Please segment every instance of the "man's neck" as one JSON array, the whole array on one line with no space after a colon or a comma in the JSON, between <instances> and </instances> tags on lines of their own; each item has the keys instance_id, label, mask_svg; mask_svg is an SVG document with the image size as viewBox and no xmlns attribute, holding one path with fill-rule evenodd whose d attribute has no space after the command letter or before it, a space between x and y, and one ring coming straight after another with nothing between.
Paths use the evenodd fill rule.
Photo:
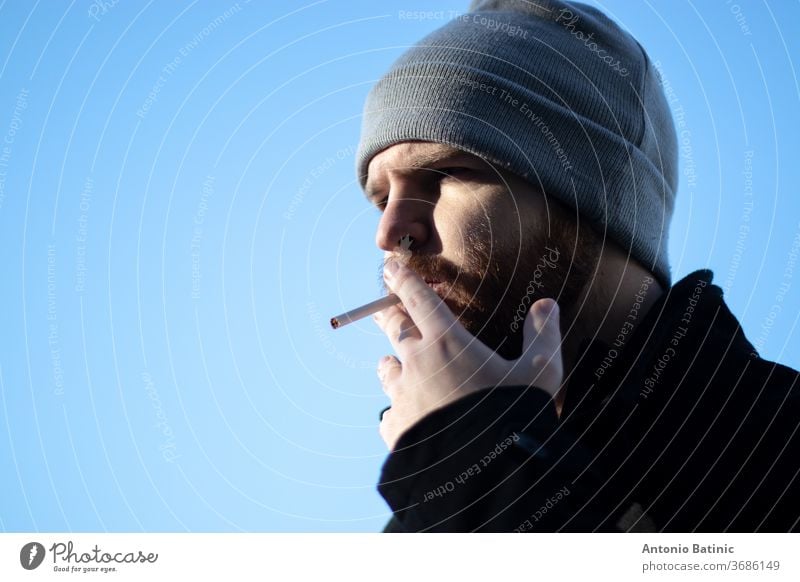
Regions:
<instances>
[{"instance_id":1,"label":"man's neck","mask_svg":"<svg viewBox=\"0 0 800 582\"><path fill-rule=\"evenodd\" d=\"M572 312L564 313L561 324L562 338L562 358L565 381L556 399L556 409L560 413L572 373L580 360L587 345L596 340L609 344L615 343L616 349L622 350L635 329L639 326L652 306L663 294L664 290L655 277L648 271L632 261L604 253L597 275L586 287Z\"/></svg>"}]
</instances>

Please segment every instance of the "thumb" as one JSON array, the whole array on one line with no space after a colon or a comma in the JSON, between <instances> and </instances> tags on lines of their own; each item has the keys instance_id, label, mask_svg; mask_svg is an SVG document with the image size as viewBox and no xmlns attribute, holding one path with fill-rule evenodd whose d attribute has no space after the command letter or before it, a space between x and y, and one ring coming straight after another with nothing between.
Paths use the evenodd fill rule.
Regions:
<instances>
[{"instance_id":1,"label":"thumb","mask_svg":"<svg viewBox=\"0 0 800 582\"><path fill-rule=\"evenodd\" d=\"M558 305L555 300L548 298L537 300L530 308L523 325L523 349L520 363L527 363L532 384L555 396L559 389L563 378L563 365L561 353L560 312Z\"/></svg>"}]
</instances>

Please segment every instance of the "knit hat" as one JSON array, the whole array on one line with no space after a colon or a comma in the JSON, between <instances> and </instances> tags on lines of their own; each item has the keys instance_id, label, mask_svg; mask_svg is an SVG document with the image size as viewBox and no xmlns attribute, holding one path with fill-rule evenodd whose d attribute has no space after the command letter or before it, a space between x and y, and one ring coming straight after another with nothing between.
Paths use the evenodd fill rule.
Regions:
<instances>
[{"instance_id":1,"label":"knit hat","mask_svg":"<svg viewBox=\"0 0 800 582\"><path fill-rule=\"evenodd\" d=\"M470 9L418 42L397 60L386 75L371 89L365 108L356 168L363 188L370 159L380 151L399 142L417 140L444 143L473 154L526 179L544 192L573 208L655 274L662 284L669 286L671 277L667 257L667 236L675 195L678 163L675 131L659 74L638 42L597 9L579 3L554 0L475 0Z\"/></svg>"}]
</instances>

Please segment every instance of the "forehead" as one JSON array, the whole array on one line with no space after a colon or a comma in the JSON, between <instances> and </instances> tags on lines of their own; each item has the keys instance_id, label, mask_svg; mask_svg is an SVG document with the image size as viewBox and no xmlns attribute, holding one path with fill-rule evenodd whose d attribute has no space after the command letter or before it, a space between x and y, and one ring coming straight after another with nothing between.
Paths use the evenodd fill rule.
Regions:
<instances>
[{"instance_id":1,"label":"forehead","mask_svg":"<svg viewBox=\"0 0 800 582\"><path fill-rule=\"evenodd\" d=\"M435 161L436 159L456 155L463 155L475 157L474 155L450 145L442 143L423 141L404 141L392 145L381 151L374 156L370 162L369 169L380 166L392 161L429 160Z\"/></svg>"}]
</instances>

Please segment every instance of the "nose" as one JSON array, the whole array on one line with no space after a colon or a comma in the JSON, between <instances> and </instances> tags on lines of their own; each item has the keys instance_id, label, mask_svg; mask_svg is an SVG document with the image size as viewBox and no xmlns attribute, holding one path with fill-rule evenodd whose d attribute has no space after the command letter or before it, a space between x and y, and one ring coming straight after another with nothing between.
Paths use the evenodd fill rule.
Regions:
<instances>
[{"instance_id":1,"label":"nose","mask_svg":"<svg viewBox=\"0 0 800 582\"><path fill-rule=\"evenodd\" d=\"M433 203L420 197L409 195L390 193L376 232L376 243L379 248L385 251L395 251L401 238L406 235L410 235L414 241L414 250L421 250L430 237L432 225L433 211Z\"/></svg>"}]
</instances>

